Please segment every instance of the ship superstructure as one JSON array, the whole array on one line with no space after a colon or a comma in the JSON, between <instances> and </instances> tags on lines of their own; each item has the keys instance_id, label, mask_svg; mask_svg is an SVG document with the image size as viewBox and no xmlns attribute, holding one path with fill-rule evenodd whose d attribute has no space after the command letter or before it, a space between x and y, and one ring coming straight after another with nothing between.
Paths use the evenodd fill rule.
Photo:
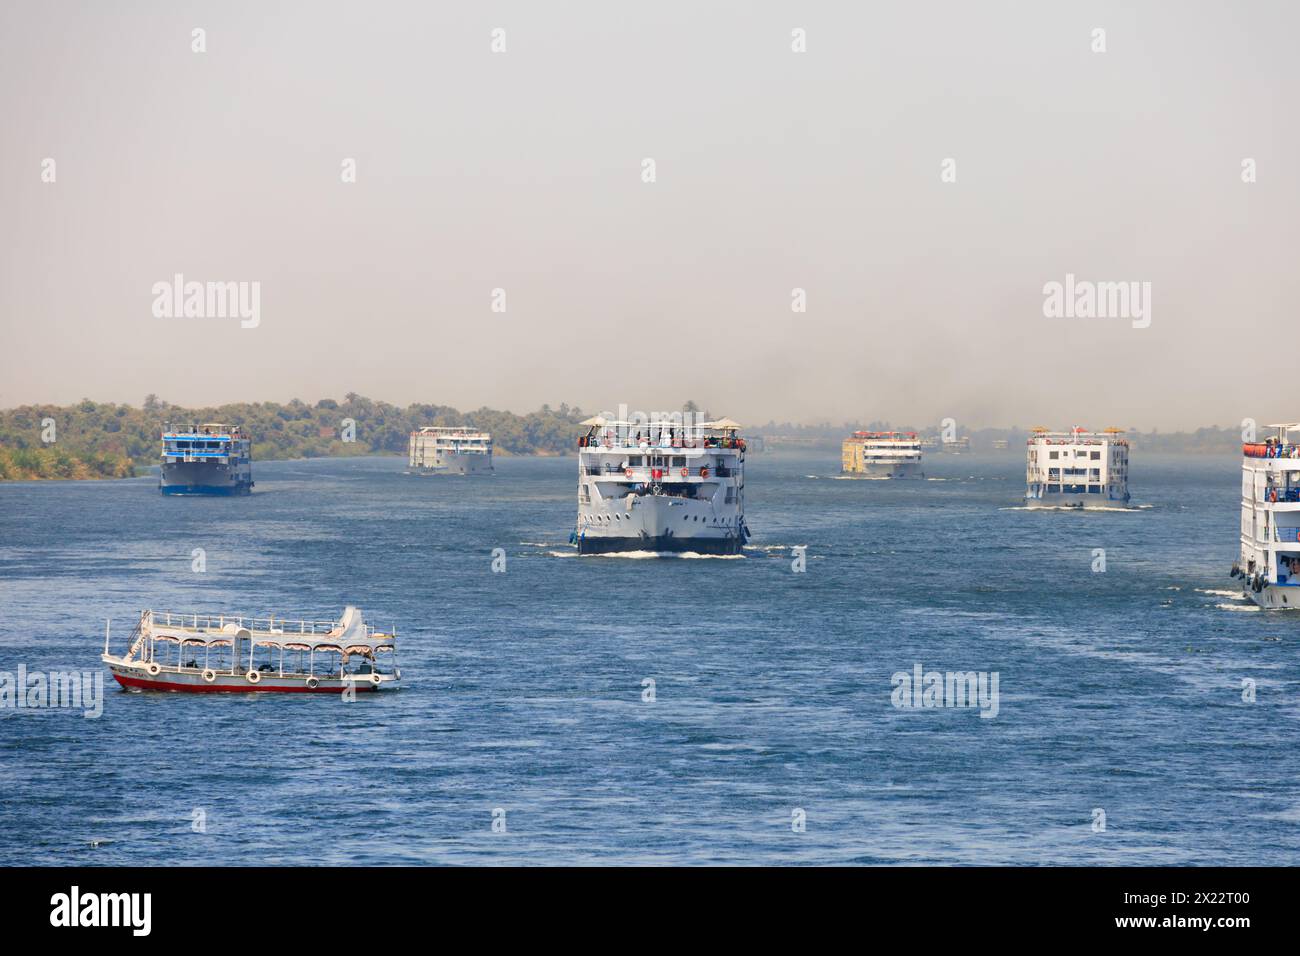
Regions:
<instances>
[{"instance_id":1,"label":"ship superstructure","mask_svg":"<svg viewBox=\"0 0 1300 956\"><path fill-rule=\"evenodd\" d=\"M492 439L489 433L470 427L433 426L421 428L410 433L409 448L409 467L411 473L423 475L470 475L494 473L492 458L493 450Z\"/></svg>"},{"instance_id":2,"label":"ship superstructure","mask_svg":"<svg viewBox=\"0 0 1300 956\"><path fill-rule=\"evenodd\" d=\"M741 425L728 419L699 422L685 421L680 415L661 420L619 421L598 416L581 423L587 430L579 440L578 516L572 539L582 554L642 551L739 554L748 535L744 512L744 468L746 441L738 435Z\"/></svg>"},{"instance_id":3,"label":"ship superstructure","mask_svg":"<svg viewBox=\"0 0 1300 956\"><path fill-rule=\"evenodd\" d=\"M1108 428L1101 432L1092 432L1077 426L1067 432L1053 432L1037 427L1027 441L1026 502L1030 507L1068 508L1127 507L1130 501L1128 488L1129 444L1122 429Z\"/></svg>"},{"instance_id":4,"label":"ship superstructure","mask_svg":"<svg viewBox=\"0 0 1300 956\"><path fill-rule=\"evenodd\" d=\"M254 483L251 476L251 441L238 426L215 423L181 425L173 428L169 422L161 432L160 477L160 492L165 495L214 495L225 496L250 494Z\"/></svg>"},{"instance_id":5,"label":"ship superstructure","mask_svg":"<svg viewBox=\"0 0 1300 956\"><path fill-rule=\"evenodd\" d=\"M921 441L915 432L878 431L858 431L842 442L842 471L847 474L859 474L873 477L896 478L925 478L921 469L922 457Z\"/></svg>"},{"instance_id":6,"label":"ship superstructure","mask_svg":"<svg viewBox=\"0 0 1300 956\"><path fill-rule=\"evenodd\" d=\"M1230 572L1234 578L1240 578L1244 594L1262 607L1275 609L1300 607L1300 424L1276 424L1265 426L1276 431L1263 441L1243 444L1240 559Z\"/></svg>"}]
</instances>

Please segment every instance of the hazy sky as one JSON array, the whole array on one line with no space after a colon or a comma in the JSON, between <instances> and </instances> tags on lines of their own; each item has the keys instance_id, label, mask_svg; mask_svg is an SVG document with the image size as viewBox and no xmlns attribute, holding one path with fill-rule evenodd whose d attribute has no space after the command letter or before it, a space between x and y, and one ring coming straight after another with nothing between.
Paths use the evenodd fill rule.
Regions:
<instances>
[{"instance_id":1,"label":"hazy sky","mask_svg":"<svg viewBox=\"0 0 1300 956\"><path fill-rule=\"evenodd\" d=\"M82 3L6 1L0 8L0 238L0 406L92 399L138 403L151 391L180 404L343 396L530 410L543 403L666 410L689 398L742 421L880 419L916 423L1181 426L1300 418L1290 343L1300 325L1300 56L1300 4L1251 2L999 3L954 2ZM1071 273L1085 280L1151 282L1150 328L1120 318L1046 319L1042 287ZM237 318L156 318L153 285L179 272L189 281L260 281L260 325L245 330ZM807 312L791 312L792 288L807 290ZM193 28L206 30L206 53L191 52ZM493 288L506 289L506 312L491 311ZM506 53L492 53L492 29L505 30ZM356 183L342 183L342 162L356 159ZM794 29L806 30L806 53L791 51ZM657 182L642 182L644 158L655 160ZM1257 182L1242 182L1244 158L1255 160ZM955 159L956 182L941 181L944 159ZM55 159L55 182L42 182L44 159ZM1093 52L1095 27L1105 29L1105 53Z\"/></svg>"}]
</instances>

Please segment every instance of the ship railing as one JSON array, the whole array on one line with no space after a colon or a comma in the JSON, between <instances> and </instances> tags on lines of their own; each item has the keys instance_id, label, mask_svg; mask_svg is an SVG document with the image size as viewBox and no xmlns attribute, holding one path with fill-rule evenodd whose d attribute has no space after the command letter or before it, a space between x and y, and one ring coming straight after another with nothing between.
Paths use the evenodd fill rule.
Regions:
<instances>
[{"instance_id":1,"label":"ship railing","mask_svg":"<svg viewBox=\"0 0 1300 956\"><path fill-rule=\"evenodd\" d=\"M626 480L642 483L650 480L722 477L734 477L740 473L738 469L722 465L690 467L661 465L637 465L622 469L608 462L605 466L584 466L583 474L590 477L603 477Z\"/></svg>"},{"instance_id":2,"label":"ship railing","mask_svg":"<svg viewBox=\"0 0 1300 956\"><path fill-rule=\"evenodd\" d=\"M1267 503L1296 503L1300 502L1300 487L1288 489L1275 489L1270 487L1264 491L1264 501Z\"/></svg>"},{"instance_id":3,"label":"ship railing","mask_svg":"<svg viewBox=\"0 0 1300 956\"><path fill-rule=\"evenodd\" d=\"M747 447L744 439L679 439L675 438L668 442L658 439L653 441L643 440L639 441L631 437L625 439L615 438L611 439L589 438L584 437L579 439L579 448L595 451L664 451L701 449L713 451L743 451Z\"/></svg>"},{"instance_id":4,"label":"ship railing","mask_svg":"<svg viewBox=\"0 0 1300 956\"><path fill-rule=\"evenodd\" d=\"M128 639L128 649L125 659L129 660L135 656L143 647L147 639L147 634L144 627L148 612L142 612L132 632Z\"/></svg>"},{"instance_id":5,"label":"ship railing","mask_svg":"<svg viewBox=\"0 0 1300 956\"><path fill-rule=\"evenodd\" d=\"M1294 527L1275 527L1274 532L1274 541L1278 543L1300 543L1300 528Z\"/></svg>"},{"instance_id":6,"label":"ship railing","mask_svg":"<svg viewBox=\"0 0 1300 956\"><path fill-rule=\"evenodd\" d=\"M1245 443L1242 447L1243 456L1255 458L1288 459L1300 458L1300 445L1292 443L1282 444L1254 443Z\"/></svg>"},{"instance_id":7,"label":"ship railing","mask_svg":"<svg viewBox=\"0 0 1300 956\"><path fill-rule=\"evenodd\" d=\"M314 621L271 617L265 618L219 615L187 614L156 610L152 615L152 625L157 626L181 628L195 630L223 630L228 623L256 632L273 633L326 634L340 626L339 621ZM377 633L377 629L366 624L367 633Z\"/></svg>"}]
</instances>

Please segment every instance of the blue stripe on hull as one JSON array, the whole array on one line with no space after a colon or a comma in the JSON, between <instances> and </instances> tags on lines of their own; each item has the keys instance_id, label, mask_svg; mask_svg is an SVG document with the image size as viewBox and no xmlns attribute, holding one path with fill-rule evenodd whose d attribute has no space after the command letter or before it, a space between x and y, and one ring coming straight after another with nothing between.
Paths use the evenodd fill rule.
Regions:
<instances>
[{"instance_id":1,"label":"blue stripe on hull","mask_svg":"<svg viewBox=\"0 0 1300 956\"><path fill-rule=\"evenodd\" d=\"M240 483L228 485L160 485L160 491L163 495L228 496L239 496L251 494L251 484Z\"/></svg>"}]
</instances>

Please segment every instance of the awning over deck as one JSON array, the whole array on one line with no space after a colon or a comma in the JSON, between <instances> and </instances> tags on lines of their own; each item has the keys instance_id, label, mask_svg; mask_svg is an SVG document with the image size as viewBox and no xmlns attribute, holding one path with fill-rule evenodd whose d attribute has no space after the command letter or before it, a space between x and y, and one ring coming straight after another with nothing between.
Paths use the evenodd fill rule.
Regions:
<instances>
[{"instance_id":1,"label":"awning over deck","mask_svg":"<svg viewBox=\"0 0 1300 956\"><path fill-rule=\"evenodd\" d=\"M288 650L315 650L354 654L372 654L380 649L391 650L395 644L393 635L373 632L365 625L362 613L358 608L349 606L336 626L327 632L313 633L287 629L283 632L276 630L251 630L236 623L227 622L220 630L204 630L164 624L153 624L150 635L155 642L183 643L187 645L215 647L229 646L238 641L251 640L256 647L282 648Z\"/></svg>"}]
</instances>

